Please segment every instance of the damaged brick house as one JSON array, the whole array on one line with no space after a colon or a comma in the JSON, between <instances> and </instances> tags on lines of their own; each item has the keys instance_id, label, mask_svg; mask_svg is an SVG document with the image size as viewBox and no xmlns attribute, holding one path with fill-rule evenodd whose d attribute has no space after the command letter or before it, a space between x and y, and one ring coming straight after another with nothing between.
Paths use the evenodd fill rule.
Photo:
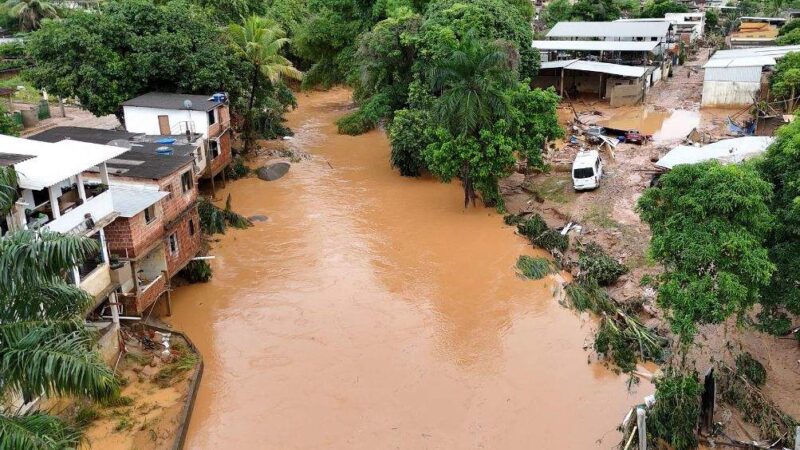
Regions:
<instances>
[{"instance_id":1,"label":"damaged brick house","mask_svg":"<svg viewBox=\"0 0 800 450\"><path fill-rule=\"evenodd\" d=\"M112 264L112 275L121 287L120 301L124 306L124 315L142 315L163 296L169 297L170 280L196 256L201 247L202 239L196 201L198 194L195 165L190 145L164 145L148 142L129 142L130 133L105 130L84 129L71 127L56 127L35 135L31 139L55 142L72 139L103 141L127 146L129 150L106 162L109 175L109 188L118 217L106 229L107 242ZM89 180L97 175L90 171L85 175Z\"/></svg>"},{"instance_id":2,"label":"damaged brick house","mask_svg":"<svg viewBox=\"0 0 800 450\"><path fill-rule=\"evenodd\" d=\"M232 161L230 117L229 105L224 94L204 95L193 95L169 93L151 92L124 102L123 107L125 126L128 132L169 137L182 136L199 136L204 150L203 159L207 160L202 166L199 174L200 178L210 180L213 191L215 179L218 175L226 176L224 170Z\"/></svg>"}]
</instances>

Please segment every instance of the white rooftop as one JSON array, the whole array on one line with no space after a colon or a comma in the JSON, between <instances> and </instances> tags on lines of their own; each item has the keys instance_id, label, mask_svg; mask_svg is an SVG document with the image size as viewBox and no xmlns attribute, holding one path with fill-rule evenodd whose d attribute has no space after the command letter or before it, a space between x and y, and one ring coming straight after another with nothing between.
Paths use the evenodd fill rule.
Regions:
<instances>
[{"instance_id":1,"label":"white rooftop","mask_svg":"<svg viewBox=\"0 0 800 450\"><path fill-rule=\"evenodd\" d=\"M738 163L752 157L764 153L769 145L774 141L774 137L750 136L728 139L698 147L681 145L674 148L654 164L659 167L670 169L680 164L694 164L711 160L716 160L722 163Z\"/></svg>"},{"instance_id":2,"label":"white rooftop","mask_svg":"<svg viewBox=\"0 0 800 450\"><path fill-rule=\"evenodd\" d=\"M800 45L790 45L788 46L778 46L758 47L742 49L724 50L717 51L708 61L703 67L705 68L726 67L746 67L776 65L776 60L781 58L788 53L800 51Z\"/></svg>"},{"instance_id":3,"label":"white rooftop","mask_svg":"<svg viewBox=\"0 0 800 450\"><path fill-rule=\"evenodd\" d=\"M109 186L112 197L114 211L118 212L121 217L129 218L135 216L168 195L170 193L154 189L150 189L143 187L113 185Z\"/></svg>"},{"instance_id":4,"label":"white rooftop","mask_svg":"<svg viewBox=\"0 0 800 450\"><path fill-rule=\"evenodd\" d=\"M18 173L18 186L24 189L40 190L56 184L72 176L79 174L121 154L127 152L127 148L114 147L69 140L52 143L31 140L4 135L0 135L0 153L4 153L30 155L35 157L13 165Z\"/></svg>"},{"instance_id":5,"label":"white rooftop","mask_svg":"<svg viewBox=\"0 0 800 450\"><path fill-rule=\"evenodd\" d=\"M565 40L536 40L532 42L532 47L540 50L551 51L559 50L576 51L623 51L652 52L658 47L659 43L651 41L638 42L636 41L587 41Z\"/></svg>"},{"instance_id":6,"label":"white rooftop","mask_svg":"<svg viewBox=\"0 0 800 450\"><path fill-rule=\"evenodd\" d=\"M670 23L663 20L659 22L641 22L637 21L623 22L558 22L547 34L547 38L572 37L595 38L633 38L640 37L644 38L657 37L665 37L668 33Z\"/></svg>"},{"instance_id":7,"label":"white rooftop","mask_svg":"<svg viewBox=\"0 0 800 450\"><path fill-rule=\"evenodd\" d=\"M541 63L541 69L549 69L560 68L562 69L603 73L620 76L638 78L646 74L647 68L599 62L585 61L575 59L569 60L546 62Z\"/></svg>"}]
</instances>

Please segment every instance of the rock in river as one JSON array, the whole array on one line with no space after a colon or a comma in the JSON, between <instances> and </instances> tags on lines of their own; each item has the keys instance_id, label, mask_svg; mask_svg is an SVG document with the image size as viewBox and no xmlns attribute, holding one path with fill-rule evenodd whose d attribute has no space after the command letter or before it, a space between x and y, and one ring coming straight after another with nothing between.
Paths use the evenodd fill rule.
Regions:
<instances>
[{"instance_id":1,"label":"rock in river","mask_svg":"<svg viewBox=\"0 0 800 450\"><path fill-rule=\"evenodd\" d=\"M265 181L273 181L278 179L285 175L288 171L290 167L290 164L286 162L278 162L257 169L257 176L261 179Z\"/></svg>"}]
</instances>

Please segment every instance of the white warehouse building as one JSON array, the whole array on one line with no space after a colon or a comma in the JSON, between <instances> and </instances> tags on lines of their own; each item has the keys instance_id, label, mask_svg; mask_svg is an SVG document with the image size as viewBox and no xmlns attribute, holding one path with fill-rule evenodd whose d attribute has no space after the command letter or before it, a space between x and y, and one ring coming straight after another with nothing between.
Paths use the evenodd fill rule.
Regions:
<instances>
[{"instance_id":1,"label":"white warehouse building","mask_svg":"<svg viewBox=\"0 0 800 450\"><path fill-rule=\"evenodd\" d=\"M788 53L800 51L800 45L793 46L761 47L755 48L717 51L703 67L705 69L702 98L702 107L737 107L751 105L757 100L760 94L764 69L775 66L778 60Z\"/></svg>"}]
</instances>

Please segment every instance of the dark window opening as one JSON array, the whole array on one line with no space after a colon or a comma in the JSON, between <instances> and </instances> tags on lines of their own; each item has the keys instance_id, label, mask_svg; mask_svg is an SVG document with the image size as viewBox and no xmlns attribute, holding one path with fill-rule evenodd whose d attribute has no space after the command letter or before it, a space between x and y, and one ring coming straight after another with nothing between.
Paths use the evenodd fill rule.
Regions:
<instances>
[{"instance_id":1,"label":"dark window opening","mask_svg":"<svg viewBox=\"0 0 800 450\"><path fill-rule=\"evenodd\" d=\"M216 159L220 154L220 149L219 142L215 140L211 140L209 141L211 160Z\"/></svg>"},{"instance_id":2,"label":"dark window opening","mask_svg":"<svg viewBox=\"0 0 800 450\"><path fill-rule=\"evenodd\" d=\"M189 228L189 232L192 237L195 233L195 228L194 223L192 219L190 219L188 223Z\"/></svg>"},{"instance_id":3,"label":"dark window opening","mask_svg":"<svg viewBox=\"0 0 800 450\"><path fill-rule=\"evenodd\" d=\"M146 224L148 224L152 222L156 217L155 205L151 205L151 206L145 209L144 212L145 220Z\"/></svg>"},{"instance_id":4,"label":"dark window opening","mask_svg":"<svg viewBox=\"0 0 800 450\"><path fill-rule=\"evenodd\" d=\"M594 176L594 172L593 168L589 167L587 168L578 168L573 170L573 176L574 178L579 179L590 178Z\"/></svg>"},{"instance_id":5,"label":"dark window opening","mask_svg":"<svg viewBox=\"0 0 800 450\"><path fill-rule=\"evenodd\" d=\"M210 110L212 111L208 111L208 120L209 126L214 124L216 123L215 110Z\"/></svg>"},{"instance_id":6,"label":"dark window opening","mask_svg":"<svg viewBox=\"0 0 800 450\"><path fill-rule=\"evenodd\" d=\"M194 187L193 182L194 182L191 171L188 171L181 175L182 192L185 193L189 191Z\"/></svg>"},{"instance_id":7,"label":"dark window opening","mask_svg":"<svg viewBox=\"0 0 800 450\"><path fill-rule=\"evenodd\" d=\"M179 250L178 243L177 235L174 233L168 237L169 247L170 253L173 255L177 255Z\"/></svg>"}]
</instances>

